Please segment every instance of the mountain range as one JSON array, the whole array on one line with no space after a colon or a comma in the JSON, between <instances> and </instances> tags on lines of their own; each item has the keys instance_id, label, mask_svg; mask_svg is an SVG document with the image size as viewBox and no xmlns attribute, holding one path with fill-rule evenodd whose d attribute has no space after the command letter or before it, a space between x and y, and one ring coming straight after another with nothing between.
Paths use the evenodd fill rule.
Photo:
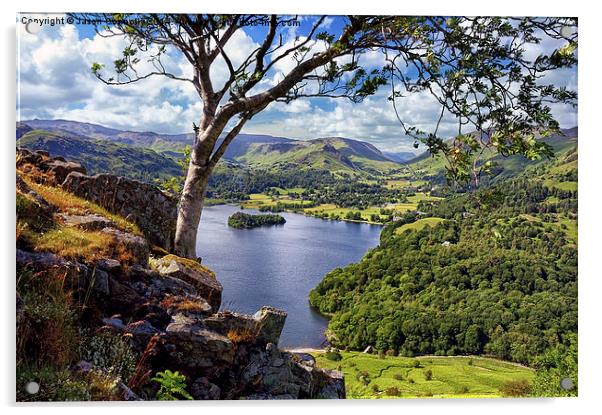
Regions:
<instances>
[{"instance_id":1,"label":"mountain range","mask_svg":"<svg viewBox=\"0 0 602 415\"><path fill-rule=\"evenodd\" d=\"M104 154L111 158L119 158L126 153L141 163L135 162L145 172L170 175L177 165L176 160L181 158L185 147L193 142L193 134L178 134L170 135L151 132L137 132L114 129L94 124L65 120L35 120L20 121L17 126L17 137L20 146L50 151L54 155L64 156L81 162L93 172L103 170L112 164L110 160L100 160ZM252 134L239 134L228 148L223 157L227 161L246 165L252 168L271 169L321 169L337 174L366 175L381 175L401 168L399 160L410 157L406 154L385 154L371 144L353 139L338 137L327 137L310 140L298 140L282 137ZM158 168L162 164L166 168Z\"/></svg>"}]
</instances>

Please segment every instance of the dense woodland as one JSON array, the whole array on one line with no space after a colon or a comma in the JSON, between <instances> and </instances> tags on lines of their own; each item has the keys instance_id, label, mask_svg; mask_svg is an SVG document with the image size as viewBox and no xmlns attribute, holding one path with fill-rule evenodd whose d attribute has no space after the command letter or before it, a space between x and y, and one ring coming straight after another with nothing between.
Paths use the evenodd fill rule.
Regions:
<instances>
[{"instance_id":1,"label":"dense woodland","mask_svg":"<svg viewBox=\"0 0 602 415\"><path fill-rule=\"evenodd\" d=\"M569 334L577 332L577 253L576 236L570 230L576 226L577 192L543 184L552 177L556 183L570 182L576 178L576 169L551 175L549 166L541 166L519 177L473 193L453 196L439 203L422 203L419 209L424 215L411 213L388 225L382 232L380 246L371 251L358 263L334 270L311 292L310 302L322 312L333 316L329 326L334 345L360 351L370 344L378 350L410 356L426 354L448 355L484 353L523 363L534 363L538 356L560 344L566 344ZM398 230L426 216L446 219L434 227Z\"/></svg>"}]
</instances>

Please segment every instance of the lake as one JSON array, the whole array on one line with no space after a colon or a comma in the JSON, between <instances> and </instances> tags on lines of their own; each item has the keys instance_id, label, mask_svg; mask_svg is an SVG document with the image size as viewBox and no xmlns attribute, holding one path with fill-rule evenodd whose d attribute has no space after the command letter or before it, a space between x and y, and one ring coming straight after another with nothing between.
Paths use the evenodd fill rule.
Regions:
<instances>
[{"instance_id":1,"label":"lake","mask_svg":"<svg viewBox=\"0 0 602 415\"><path fill-rule=\"evenodd\" d=\"M367 250L378 245L381 226L349 222L324 220L291 213L280 213L287 221L285 225L250 229L235 229L227 226L227 220L230 215L240 210L239 206L219 205L204 208L198 234L197 251L203 263L214 271L224 288L223 292L222 309L253 314L265 304L285 310L289 314L279 344L283 347L319 347L324 339L323 334L329 320L310 307L308 297L310 290L316 286L329 271L360 260ZM260 213L252 210L245 210L246 213Z\"/></svg>"}]
</instances>

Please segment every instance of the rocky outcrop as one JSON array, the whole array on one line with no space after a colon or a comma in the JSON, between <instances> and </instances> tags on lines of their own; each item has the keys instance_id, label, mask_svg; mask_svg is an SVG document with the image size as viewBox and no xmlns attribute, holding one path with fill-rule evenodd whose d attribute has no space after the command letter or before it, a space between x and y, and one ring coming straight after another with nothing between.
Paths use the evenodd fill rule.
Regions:
<instances>
[{"instance_id":1,"label":"rocky outcrop","mask_svg":"<svg viewBox=\"0 0 602 415\"><path fill-rule=\"evenodd\" d=\"M173 240L177 217L177 200L163 192L154 186L138 181L108 174L102 174L91 176L75 172L66 176L61 186L66 190L78 196L91 201L105 208L110 212L121 216L137 224L151 243L169 251L173 250Z\"/></svg>"},{"instance_id":2,"label":"rocky outcrop","mask_svg":"<svg viewBox=\"0 0 602 415\"><path fill-rule=\"evenodd\" d=\"M168 255L158 260L155 265L156 268L161 274L185 281L193 286L202 297L206 299L214 311L218 310L221 304L222 286L217 280L215 274L205 267L193 260L185 259L172 255Z\"/></svg>"},{"instance_id":3,"label":"rocky outcrop","mask_svg":"<svg viewBox=\"0 0 602 415\"><path fill-rule=\"evenodd\" d=\"M17 168L23 168L29 165L42 173L49 184L58 185L62 184L67 176L73 172L82 174L86 174L86 168L78 163L67 161L62 157L51 157L47 151L39 150L33 152L23 148L17 148L16 164Z\"/></svg>"},{"instance_id":4,"label":"rocky outcrop","mask_svg":"<svg viewBox=\"0 0 602 415\"><path fill-rule=\"evenodd\" d=\"M49 216L62 225L111 235L117 254L115 258L81 257L90 259L69 260L51 253L35 251L35 246L19 246L16 253L17 275L44 273L59 277L72 302L78 304L79 325L96 333L107 331L121 334L130 341L133 349L144 362L144 371L153 374L166 370L179 371L186 376L188 390L195 399L300 399L345 397L343 375L315 367L315 360L279 350L277 346L287 315L283 310L265 306L252 315L220 311L222 288L214 273L196 261L169 255L151 259L149 244L145 238L117 229L113 221L98 214L76 215L53 211ZM109 196L117 197L122 202L135 200L132 195L122 197L112 178L90 177L72 171L64 182L66 188L78 189L76 183L82 184L79 194L109 206ZM152 398L156 392L144 390L140 396L125 385L119 385L121 397L125 399ZM17 293L17 327L22 327L27 298ZM23 156L38 163L49 158L44 154L29 153ZM25 195L32 191L22 179L17 185ZM80 362L77 369L84 372L92 369L88 362ZM106 178L109 195L103 194L100 186ZM142 205L153 202L140 199Z\"/></svg>"}]
</instances>

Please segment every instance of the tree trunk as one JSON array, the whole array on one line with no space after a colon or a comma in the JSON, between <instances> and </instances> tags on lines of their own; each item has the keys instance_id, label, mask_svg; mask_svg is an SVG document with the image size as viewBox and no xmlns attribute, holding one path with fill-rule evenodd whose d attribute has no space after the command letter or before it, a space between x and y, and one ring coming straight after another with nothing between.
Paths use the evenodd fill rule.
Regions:
<instances>
[{"instance_id":1,"label":"tree trunk","mask_svg":"<svg viewBox=\"0 0 602 415\"><path fill-rule=\"evenodd\" d=\"M204 166L199 166L191 162L189 168L180 200L176 229L174 250L176 255L193 259L197 259L196 248L197 233L199 225L209 178L212 169Z\"/></svg>"}]
</instances>

